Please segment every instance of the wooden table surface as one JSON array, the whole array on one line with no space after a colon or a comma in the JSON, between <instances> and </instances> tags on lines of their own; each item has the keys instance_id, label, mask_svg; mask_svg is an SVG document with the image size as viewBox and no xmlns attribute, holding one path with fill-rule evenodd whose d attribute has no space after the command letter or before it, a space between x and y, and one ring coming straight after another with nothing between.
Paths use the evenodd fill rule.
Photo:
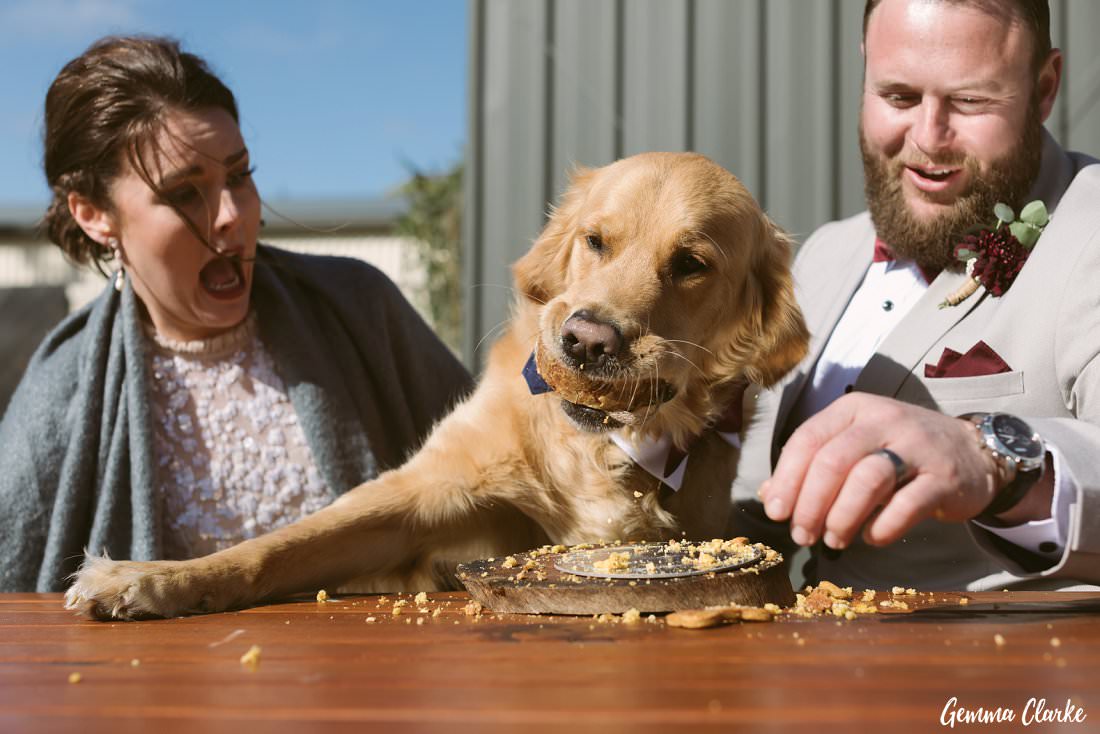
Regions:
<instances>
[{"instance_id":1,"label":"wooden table surface","mask_svg":"<svg viewBox=\"0 0 1100 734\"><path fill-rule=\"evenodd\" d=\"M399 615L392 614L395 597L353 596L320 603L311 599L228 613L171 620L122 623L84 622L62 608L60 595L0 594L0 732L235 732L448 731L508 732L571 731L682 733L700 731L937 731L954 716L957 730L1023 730L1024 716L1035 716L1035 700L1046 699L1045 715L1070 709L1077 722L1033 724L1027 731L1100 731L1100 594L998 592L971 594L969 605L959 605L957 593L904 597L917 611L910 614L868 614L853 619L781 617L770 623L737 623L705 630L675 629L661 621L633 624L589 618L465 614L466 594L433 594L421 614L411 596ZM1002 726L968 724L957 718L980 707L1015 718ZM258 667L251 671L239 660L254 644L261 648ZM1054 601L1076 604L1072 609L1034 609L1035 603ZM997 602L999 610L982 609L985 602Z\"/></svg>"}]
</instances>

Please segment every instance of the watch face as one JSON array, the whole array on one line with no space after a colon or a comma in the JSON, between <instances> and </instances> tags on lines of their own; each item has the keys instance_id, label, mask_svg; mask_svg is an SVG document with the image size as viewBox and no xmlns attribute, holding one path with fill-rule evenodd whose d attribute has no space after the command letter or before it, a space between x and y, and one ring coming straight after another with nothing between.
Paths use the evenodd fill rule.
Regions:
<instances>
[{"instance_id":1,"label":"watch face","mask_svg":"<svg viewBox=\"0 0 1100 734\"><path fill-rule=\"evenodd\" d=\"M1031 429L1024 421L1012 415L1004 414L997 414L992 417L992 430L1001 443L1013 454L1025 460L1032 460L1041 458L1044 453L1044 448Z\"/></svg>"}]
</instances>

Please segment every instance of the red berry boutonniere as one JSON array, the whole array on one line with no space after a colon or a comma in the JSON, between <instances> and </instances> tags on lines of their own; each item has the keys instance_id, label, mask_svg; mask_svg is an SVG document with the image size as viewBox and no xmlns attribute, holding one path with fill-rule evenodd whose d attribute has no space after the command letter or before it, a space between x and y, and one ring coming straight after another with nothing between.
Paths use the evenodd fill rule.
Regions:
<instances>
[{"instance_id":1,"label":"red berry boutonniere","mask_svg":"<svg viewBox=\"0 0 1100 734\"><path fill-rule=\"evenodd\" d=\"M999 202L993 209L998 223L991 229L982 229L969 235L955 247L955 257L966 264L967 281L941 303L940 308L957 305L974 293L981 284L992 296L999 297L1007 291L1016 278L1049 219L1045 204L1037 200L1026 205L1021 212L1019 221L1015 219L1015 214L1009 206Z\"/></svg>"}]
</instances>

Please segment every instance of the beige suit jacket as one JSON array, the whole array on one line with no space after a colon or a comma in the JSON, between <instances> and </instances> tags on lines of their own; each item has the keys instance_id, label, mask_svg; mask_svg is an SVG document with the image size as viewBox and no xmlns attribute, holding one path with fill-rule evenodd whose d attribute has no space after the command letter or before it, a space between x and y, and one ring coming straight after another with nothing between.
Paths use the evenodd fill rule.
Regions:
<instances>
[{"instance_id":1,"label":"beige suit jacket","mask_svg":"<svg viewBox=\"0 0 1100 734\"><path fill-rule=\"evenodd\" d=\"M858 378L855 389L896 398L954 415L972 411L1007 411L1025 418L1044 438L1059 448L1079 489L1070 513L1068 543L1064 555L1054 564L1007 545L972 524L948 524L929 519L916 527L900 542L881 549L858 542L839 554L817 545L806 573L808 580L824 579L861 588L888 588L899 585L931 589L1061 588L1081 583L1100 583L1100 161L1064 151L1045 134L1041 175L1028 200L1042 198L1053 216L1013 286L1000 298L981 289L957 307L940 309L937 305L965 279L963 273L941 272L923 297L885 339ZM765 519L755 491L771 473L789 415L829 336L870 266L875 235L868 213L823 226L802 246L795 263L797 294L813 336L806 360L775 389L750 391L748 410L756 411L745 437L739 476L734 485L735 510L730 529L778 544L791 541L786 526L779 528ZM946 347L964 354L979 341L984 341L1012 368L1010 372L986 376L930 379L924 377L924 364L936 364Z\"/></svg>"}]
</instances>

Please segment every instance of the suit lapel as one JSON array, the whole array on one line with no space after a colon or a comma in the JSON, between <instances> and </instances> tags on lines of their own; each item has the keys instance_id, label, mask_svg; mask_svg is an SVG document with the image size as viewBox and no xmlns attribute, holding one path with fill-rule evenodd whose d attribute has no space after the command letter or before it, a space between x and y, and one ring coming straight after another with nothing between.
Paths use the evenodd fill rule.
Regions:
<instances>
[{"instance_id":1,"label":"suit lapel","mask_svg":"<svg viewBox=\"0 0 1100 734\"><path fill-rule=\"evenodd\" d=\"M950 329L967 315L986 295L986 290L981 285L976 292L957 306L940 308L939 304L968 279L965 273L944 271L939 274L922 297L882 342L854 384L856 390L894 397L910 373L917 370L922 359L926 359L928 352Z\"/></svg>"}]
</instances>

